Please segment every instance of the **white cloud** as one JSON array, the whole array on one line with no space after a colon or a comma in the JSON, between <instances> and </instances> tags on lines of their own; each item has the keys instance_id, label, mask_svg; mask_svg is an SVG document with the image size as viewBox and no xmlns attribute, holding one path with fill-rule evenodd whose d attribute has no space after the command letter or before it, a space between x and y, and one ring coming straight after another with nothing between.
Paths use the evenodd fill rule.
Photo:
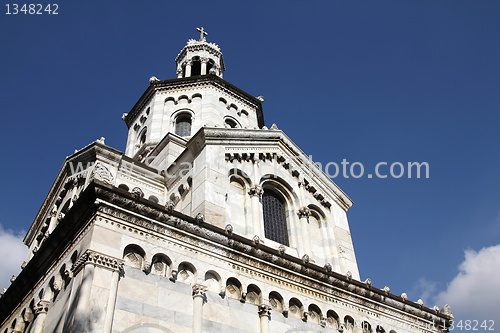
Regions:
<instances>
[{"instance_id":1,"label":"white cloud","mask_svg":"<svg viewBox=\"0 0 500 333\"><path fill-rule=\"evenodd\" d=\"M10 279L13 275L17 275L21 270L21 263L25 260L28 250L23 241L23 232L15 233L10 230L4 230L3 226L0 223L0 253L2 254L2 258L0 261L0 289L7 288L10 284Z\"/></svg>"},{"instance_id":2,"label":"white cloud","mask_svg":"<svg viewBox=\"0 0 500 333\"><path fill-rule=\"evenodd\" d=\"M480 323L485 320L494 320L496 325L500 327L500 244L482 249L478 252L471 250L465 251L465 260L459 265L459 272L448 286L446 290L437 295L435 302L441 306L445 304L449 304L455 317L455 322L462 320L478 320Z\"/></svg>"},{"instance_id":3,"label":"white cloud","mask_svg":"<svg viewBox=\"0 0 500 333\"><path fill-rule=\"evenodd\" d=\"M412 288L411 295L413 295L417 294L421 296L419 296L423 301L426 306L429 306L429 303L433 295L434 297L436 293L437 282L431 281L423 277L421 277Z\"/></svg>"}]
</instances>

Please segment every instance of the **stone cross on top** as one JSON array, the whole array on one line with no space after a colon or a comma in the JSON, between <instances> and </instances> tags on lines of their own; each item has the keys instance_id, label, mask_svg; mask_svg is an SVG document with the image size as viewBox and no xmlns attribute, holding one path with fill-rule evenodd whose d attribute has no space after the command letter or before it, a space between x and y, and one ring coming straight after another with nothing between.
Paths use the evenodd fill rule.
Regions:
<instances>
[{"instance_id":1,"label":"stone cross on top","mask_svg":"<svg viewBox=\"0 0 500 333\"><path fill-rule=\"evenodd\" d=\"M196 28L200 33L200 37L199 41L206 41L205 36L209 34L204 30L204 28L202 27L200 28Z\"/></svg>"}]
</instances>

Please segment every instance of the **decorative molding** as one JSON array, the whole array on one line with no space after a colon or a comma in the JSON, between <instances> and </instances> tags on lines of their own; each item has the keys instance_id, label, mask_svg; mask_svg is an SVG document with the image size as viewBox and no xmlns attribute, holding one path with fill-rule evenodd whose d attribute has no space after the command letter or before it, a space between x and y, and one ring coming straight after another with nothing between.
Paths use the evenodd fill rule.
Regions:
<instances>
[{"instance_id":1,"label":"decorative molding","mask_svg":"<svg viewBox=\"0 0 500 333\"><path fill-rule=\"evenodd\" d=\"M85 265L89 263L94 265L100 267L110 270L119 272L123 270L124 260L116 258L88 249L80 256L71 269L71 270L75 276Z\"/></svg>"}]
</instances>

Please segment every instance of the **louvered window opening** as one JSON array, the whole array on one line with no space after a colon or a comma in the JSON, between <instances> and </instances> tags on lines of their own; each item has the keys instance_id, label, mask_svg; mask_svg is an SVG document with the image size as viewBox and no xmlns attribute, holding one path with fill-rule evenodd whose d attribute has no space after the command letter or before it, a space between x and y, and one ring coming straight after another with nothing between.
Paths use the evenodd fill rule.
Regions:
<instances>
[{"instance_id":1,"label":"louvered window opening","mask_svg":"<svg viewBox=\"0 0 500 333\"><path fill-rule=\"evenodd\" d=\"M264 190L262 198L265 238L275 241L284 245L289 246L285 207L285 203L282 198L272 191L268 190Z\"/></svg>"}]
</instances>

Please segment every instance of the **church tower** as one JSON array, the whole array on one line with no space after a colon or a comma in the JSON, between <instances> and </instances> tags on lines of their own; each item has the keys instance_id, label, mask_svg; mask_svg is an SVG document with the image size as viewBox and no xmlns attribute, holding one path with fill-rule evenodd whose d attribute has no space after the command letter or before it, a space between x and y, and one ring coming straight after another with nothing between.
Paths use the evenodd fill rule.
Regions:
<instances>
[{"instance_id":1,"label":"church tower","mask_svg":"<svg viewBox=\"0 0 500 333\"><path fill-rule=\"evenodd\" d=\"M291 139L274 124L269 129L265 126L262 106L263 98L253 96L224 80L225 65L219 46L206 40L207 32L199 27L200 38L189 40L176 59L176 78L165 80L151 77L147 89L130 111L122 116L129 130L125 154L106 145L102 138L67 157L24 240L30 251L20 273L0 298L0 332L104 332L109 333L192 332L423 332L444 332L453 318L448 307L431 309L402 295L392 295L388 287L381 289L373 287L369 278L361 283L346 215L352 200L309 159Z\"/></svg>"}]
</instances>

